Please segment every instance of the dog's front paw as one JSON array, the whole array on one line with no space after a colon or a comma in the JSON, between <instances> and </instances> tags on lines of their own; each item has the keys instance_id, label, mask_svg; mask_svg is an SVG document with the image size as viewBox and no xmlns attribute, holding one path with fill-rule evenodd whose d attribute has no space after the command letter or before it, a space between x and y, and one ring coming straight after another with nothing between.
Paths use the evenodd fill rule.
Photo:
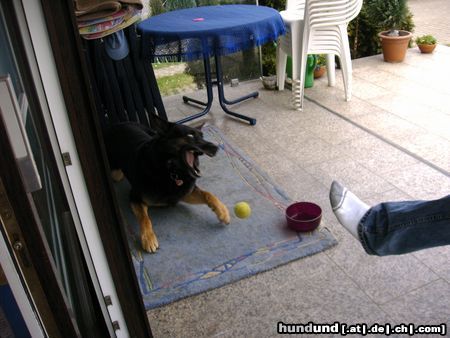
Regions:
<instances>
[{"instance_id":1,"label":"dog's front paw","mask_svg":"<svg viewBox=\"0 0 450 338\"><path fill-rule=\"evenodd\" d=\"M214 210L218 218L221 222L225 224L229 224L230 222L230 216L228 208L221 202L220 202L215 205L215 210Z\"/></svg>"},{"instance_id":2,"label":"dog's front paw","mask_svg":"<svg viewBox=\"0 0 450 338\"><path fill-rule=\"evenodd\" d=\"M154 232L152 231L147 231L141 234L141 240L142 248L146 251L152 253L156 252L156 251L159 247L158 241L156 236Z\"/></svg>"}]
</instances>

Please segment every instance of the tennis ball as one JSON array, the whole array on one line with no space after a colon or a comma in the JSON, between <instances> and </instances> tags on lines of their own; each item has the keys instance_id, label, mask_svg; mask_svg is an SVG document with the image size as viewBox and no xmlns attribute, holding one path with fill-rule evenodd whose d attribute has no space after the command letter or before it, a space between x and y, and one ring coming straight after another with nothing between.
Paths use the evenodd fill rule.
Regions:
<instances>
[{"instance_id":1,"label":"tennis ball","mask_svg":"<svg viewBox=\"0 0 450 338\"><path fill-rule=\"evenodd\" d=\"M235 204L234 209L235 214L238 218L242 218L243 219L249 217L251 214L251 210L250 206L247 202L243 202L243 201Z\"/></svg>"}]
</instances>

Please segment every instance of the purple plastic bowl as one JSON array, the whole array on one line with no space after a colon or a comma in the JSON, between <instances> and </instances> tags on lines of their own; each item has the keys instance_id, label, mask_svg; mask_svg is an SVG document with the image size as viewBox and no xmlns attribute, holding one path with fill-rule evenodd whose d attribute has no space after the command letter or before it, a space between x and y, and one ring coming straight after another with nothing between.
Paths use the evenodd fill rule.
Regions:
<instances>
[{"instance_id":1,"label":"purple plastic bowl","mask_svg":"<svg viewBox=\"0 0 450 338\"><path fill-rule=\"evenodd\" d=\"M317 204L309 202L295 202L289 206L286 210L286 218L288 227L295 231L304 232L312 231L318 227L321 221L322 212L321 208Z\"/></svg>"}]
</instances>

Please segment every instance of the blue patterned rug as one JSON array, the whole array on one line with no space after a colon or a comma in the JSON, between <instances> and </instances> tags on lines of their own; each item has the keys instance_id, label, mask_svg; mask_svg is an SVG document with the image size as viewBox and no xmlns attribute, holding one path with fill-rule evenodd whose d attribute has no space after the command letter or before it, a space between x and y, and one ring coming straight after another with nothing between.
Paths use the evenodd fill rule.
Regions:
<instances>
[{"instance_id":1,"label":"blue patterned rug","mask_svg":"<svg viewBox=\"0 0 450 338\"><path fill-rule=\"evenodd\" d=\"M200 188L211 192L220 198L230 210L231 220L229 225L221 225L213 212L206 205L192 205L181 203L174 207L158 208L149 208L149 214L161 248L154 255L141 251L139 239L139 226L129 207L128 199L129 185L125 180L115 185L122 212L127 225L128 239L136 272L146 309L150 309L227 284L302 257L309 256L329 248L337 243L327 228L321 227L314 232L301 234L289 230L286 225L284 211L291 201L280 188L273 183L270 178L236 147L229 142L216 127L206 125L203 129L206 138L219 145L219 151L213 159L203 155L200 161L203 175L197 183ZM233 206L240 201L246 201L251 205L252 215L246 219L239 219L233 213Z\"/></svg>"}]
</instances>

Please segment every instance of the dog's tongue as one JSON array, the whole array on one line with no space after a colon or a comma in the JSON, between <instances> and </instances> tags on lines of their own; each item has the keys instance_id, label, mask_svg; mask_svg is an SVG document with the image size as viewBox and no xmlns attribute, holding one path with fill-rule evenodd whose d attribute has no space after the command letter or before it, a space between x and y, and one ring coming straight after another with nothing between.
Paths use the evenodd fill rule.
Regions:
<instances>
[{"instance_id":1,"label":"dog's tongue","mask_svg":"<svg viewBox=\"0 0 450 338\"><path fill-rule=\"evenodd\" d=\"M192 174L196 177L200 177L201 175L200 171L197 166L198 165L194 151L191 150L186 152L186 162L190 167L192 170Z\"/></svg>"},{"instance_id":2,"label":"dog's tongue","mask_svg":"<svg viewBox=\"0 0 450 338\"><path fill-rule=\"evenodd\" d=\"M194 163L195 157L193 151L187 151L186 154L186 161L189 166L193 168L194 168Z\"/></svg>"}]
</instances>

